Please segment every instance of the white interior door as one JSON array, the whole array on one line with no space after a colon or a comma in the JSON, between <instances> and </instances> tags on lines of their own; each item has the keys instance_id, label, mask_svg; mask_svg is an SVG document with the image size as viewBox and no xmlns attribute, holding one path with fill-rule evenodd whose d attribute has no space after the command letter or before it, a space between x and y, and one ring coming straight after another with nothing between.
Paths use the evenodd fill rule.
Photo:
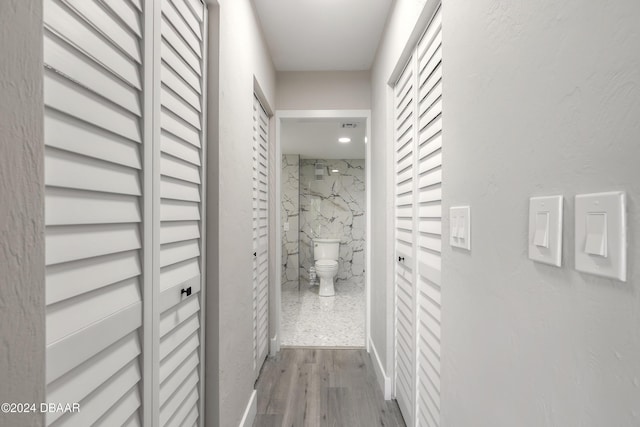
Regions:
<instances>
[{"instance_id":1,"label":"white interior door","mask_svg":"<svg viewBox=\"0 0 640 427\"><path fill-rule=\"evenodd\" d=\"M415 111L416 107L414 59L413 55L395 87L394 94L394 143L395 175L395 315L395 395L407 426L412 427L414 423L415 393L415 368L416 364L415 339L415 305L414 254L415 250L414 221L415 192L414 188L415 140Z\"/></svg>"},{"instance_id":2,"label":"white interior door","mask_svg":"<svg viewBox=\"0 0 640 427\"><path fill-rule=\"evenodd\" d=\"M417 361L418 388L417 393L417 425L433 427L440 425L440 343L441 293L442 206L442 53L441 10L439 8L418 45L417 52L418 77L417 154L418 167L416 171L417 189L417 221L418 225L417 252L418 352Z\"/></svg>"},{"instance_id":3,"label":"white interior door","mask_svg":"<svg viewBox=\"0 0 640 427\"><path fill-rule=\"evenodd\" d=\"M46 393L48 402L79 402L81 411L73 413L47 412L45 425L66 426L141 426L142 385L143 248L143 161L147 140L143 139L143 105L142 10L139 5L123 1L92 2L84 0L44 0L45 185L46 245Z\"/></svg>"},{"instance_id":4,"label":"white interior door","mask_svg":"<svg viewBox=\"0 0 640 427\"><path fill-rule=\"evenodd\" d=\"M168 425L193 426L202 423L200 404L201 344L200 340L203 212L203 121L205 8L200 0L44 0L46 247L47 402L79 402L80 412L46 414L47 426L163 426Z\"/></svg>"},{"instance_id":5,"label":"white interior door","mask_svg":"<svg viewBox=\"0 0 640 427\"><path fill-rule=\"evenodd\" d=\"M253 135L253 247L254 252L253 273L253 330L254 344L253 348L254 364L254 376L257 377L268 352L268 205L268 151L269 119L267 114L256 96L254 94Z\"/></svg>"},{"instance_id":6,"label":"white interior door","mask_svg":"<svg viewBox=\"0 0 640 427\"><path fill-rule=\"evenodd\" d=\"M442 55L441 11L438 7L432 20L414 50L413 54L395 87L395 160L396 182L395 226L396 246L396 356L396 397L407 426L434 427L440 425L440 357L442 209Z\"/></svg>"},{"instance_id":7,"label":"white interior door","mask_svg":"<svg viewBox=\"0 0 640 427\"><path fill-rule=\"evenodd\" d=\"M201 339L202 305L201 290L203 267L203 169L204 157L203 153L204 27L204 7L200 1L178 0L160 0L160 70L159 157L159 166L155 172L159 178L159 213L153 217L159 222L159 259L157 263L160 275L154 289L159 295L158 361L159 403L158 426L197 426L201 415Z\"/></svg>"}]
</instances>

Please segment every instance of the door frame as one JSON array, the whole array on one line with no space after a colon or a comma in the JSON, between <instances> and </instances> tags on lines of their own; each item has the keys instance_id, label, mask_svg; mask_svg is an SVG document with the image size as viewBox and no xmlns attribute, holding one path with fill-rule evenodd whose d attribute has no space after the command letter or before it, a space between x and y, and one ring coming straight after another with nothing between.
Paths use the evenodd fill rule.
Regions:
<instances>
[{"instance_id":1,"label":"door frame","mask_svg":"<svg viewBox=\"0 0 640 427\"><path fill-rule=\"evenodd\" d=\"M282 306L281 301L282 255L281 192L281 170L282 164L281 133L282 121L287 119L324 118L354 118L365 119L366 123L365 172L365 261L365 348L369 353L370 309L371 253L371 145L371 110L346 110L277 110L274 117L275 139L275 181L273 187L270 189L274 199L274 230L269 236L273 236L275 247L275 271L273 282L274 286L269 289L270 299L276 303L271 305L270 319L273 326L270 330L270 355L274 356L280 351Z\"/></svg>"}]
</instances>

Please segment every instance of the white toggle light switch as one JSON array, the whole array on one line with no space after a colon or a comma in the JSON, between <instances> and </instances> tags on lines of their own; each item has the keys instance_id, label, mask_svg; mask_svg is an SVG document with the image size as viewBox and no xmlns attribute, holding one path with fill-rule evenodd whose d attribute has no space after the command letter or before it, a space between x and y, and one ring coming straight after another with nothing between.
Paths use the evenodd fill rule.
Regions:
<instances>
[{"instance_id":1,"label":"white toggle light switch","mask_svg":"<svg viewBox=\"0 0 640 427\"><path fill-rule=\"evenodd\" d=\"M450 207L450 246L470 250L470 239L471 235L470 230L470 207L468 206Z\"/></svg>"},{"instance_id":2,"label":"white toggle light switch","mask_svg":"<svg viewBox=\"0 0 640 427\"><path fill-rule=\"evenodd\" d=\"M454 217L452 216L450 217L451 225L451 235L453 239L458 239L459 235L458 221L458 217Z\"/></svg>"},{"instance_id":3,"label":"white toggle light switch","mask_svg":"<svg viewBox=\"0 0 640 427\"><path fill-rule=\"evenodd\" d=\"M562 245L563 196L549 196L547 197L534 197L530 198L529 214L529 258L535 261L561 267Z\"/></svg>"},{"instance_id":4,"label":"white toggle light switch","mask_svg":"<svg viewBox=\"0 0 640 427\"><path fill-rule=\"evenodd\" d=\"M607 258L607 224L606 226L607 217L606 213L588 213L586 220L586 231L587 235L586 238L585 251L587 254L601 256Z\"/></svg>"},{"instance_id":5,"label":"white toggle light switch","mask_svg":"<svg viewBox=\"0 0 640 427\"><path fill-rule=\"evenodd\" d=\"M534 239L534 244L537 246L547 248L549 247L549 212L536 212L536 227Z\"/></svg>"},{"instance_id":6,"label":"white toggle light switch","mask_svg":"<svg viewBox=\"0 0 640 427\"><path fill-rule=\"evenodd\" d=\"M466 216L464 213L460 213L458 217L457 218L457 235L458 239L462 239L462 240L466 239Z\"/></svg>"},{"instance_id":7,"label":"white toggle light switch","mask_svg":"<svg viewBox=\"0 0 640 427\"><path fill-rule=\"evenodd\" d=\"M284 231L289 231L290 227L289 222L285 222L284 224L283 222L283 227Z\"/></svg>"},{"instance_id":8,"label":"white toggle light switch","mask_svg":"<svg viewBox=\"0 0 640 427\"><path fill-rule=\"evenodd\" d=\"M626 196L623 191L577 195L575 199L575 266L578 271L616 279L626 282L626 243Z\"/></svg>"}]
</instances>

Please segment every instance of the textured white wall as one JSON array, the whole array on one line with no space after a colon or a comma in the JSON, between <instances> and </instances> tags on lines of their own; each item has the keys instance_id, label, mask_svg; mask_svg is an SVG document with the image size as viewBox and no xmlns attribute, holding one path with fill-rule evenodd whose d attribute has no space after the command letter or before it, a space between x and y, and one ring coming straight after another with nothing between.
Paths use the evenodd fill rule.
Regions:
<instances>
[{"instance_id":1,"label":"textured white wall","mask_svg":"<svg viewBox=\"0 0 640 427\"><path fill-rule=\"evenodd\" d=\"M220 0L219 13L219 115L217 151L213 157L217 163L207 165L215 181L210 181L210 186L218 186L217 209L209 211L209 224L216 222L218 236L217 247L217 272L208 271L208 292L217 292L218 308L209 307L207 327L215 327L218 334L217 362L219 419L208 417L207 426L238 426L254 388L253 368L252 279L252 152L254 76L262 89L270 106L274 106L275 90L275 72L250 0ZM210 135L210 144L216 144L216 135Z\"/></svg>"},{"instance_id":2,"label":"textured white wall","mask_svg":"<svg viewBox=\"0 0 640 427\"><path fill-rule=\"evenodd\" d=\"M640 272L638 268L640 233L640 3L634 0L599 2L573 0L525 2L444 0L444 93L443 190L446 212L451 204L470 203L472 211L472 253L454 250L444 244L442 350L442 413L444 426L640 426ZM579 273L573 269L573 197L576 193L623 189L629 195L629 282L621 283ZM527 208L530 195L562 194L566 195L563 268L553 268L527 260Z\"/></svg>"},{"instance_id":3,"label":"textured white wall","mask_svg":"<svg viewBox=\"0 0 640 427\"><path fill-rule=\"evenodd\" d=\"M326 71L324 72L277 72L276 102L278 110L299 110L310 109L315 110L330 109L370 109L371 92L370 71Z\"/></svg>"},{"instance_id":4,"label":"textured white wall","mask_svg":"<svg viewBox=\"0 0 640 427\"><path fill-rule=\"evenodd\" d=\"M4 0L0 4L0 397L0 402L26 402L39 404L45 400L44 253L44 175L42 26L42 1ZM16 427L42 425L44 417L41 413L18 414L5 414L0 411L0 425Z\"/></svg>"},{"instance_id":5,"label":"textured white wall","mask_svg":"<svg viewBox=\"0 0 640 427\"><path fill-rule=\"evenodd\" d=\"M393 204L393 176L389 167L393 135L391 126L393 114L391 108L393 94L387 83L412 33L427 0L396 0L391 11L371 72L372 106L371 166L372 170L372 256L371 313L387 313L371 317L371 338L384 370L384 375L391 376L393 363L393 321L392 317L393 309L391 305L393 294L393 247L388 244L392 231L389 222L388 210Z\"/></svg>"}]
</instances>

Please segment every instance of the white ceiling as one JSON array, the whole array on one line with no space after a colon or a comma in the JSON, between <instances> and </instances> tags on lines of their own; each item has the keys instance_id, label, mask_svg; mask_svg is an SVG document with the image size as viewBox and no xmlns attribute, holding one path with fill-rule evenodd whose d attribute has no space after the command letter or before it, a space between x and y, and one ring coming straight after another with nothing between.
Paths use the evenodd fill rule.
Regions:
<instances>
[{"instance_id":1,"label":"white ceiling","mask_svg":"<svg viewBox=\"0 0 640 427\"><path fill-rule=\"evenodd\" d=\"M366 120L351 118L308 119L283 119L281 133L281 149L283 154L299 154L302 158L317 159L365 159L365 150ZM357 127L353 129L345 129L341 127L342 123L356 123ZM344 144L337 142L339 137L350 137L352 142Z\"/></svg>"},{"instance_id":2,"label":"white ceiling","mask_svg":"<svg viewBox=\"0 0 640 427\"><path fill-rule=\"evenodd\" d=\"M255 7L265 35L276 69L281 71L370 70L392 0L254 0Z\"/></svg>"}]
</instances>

